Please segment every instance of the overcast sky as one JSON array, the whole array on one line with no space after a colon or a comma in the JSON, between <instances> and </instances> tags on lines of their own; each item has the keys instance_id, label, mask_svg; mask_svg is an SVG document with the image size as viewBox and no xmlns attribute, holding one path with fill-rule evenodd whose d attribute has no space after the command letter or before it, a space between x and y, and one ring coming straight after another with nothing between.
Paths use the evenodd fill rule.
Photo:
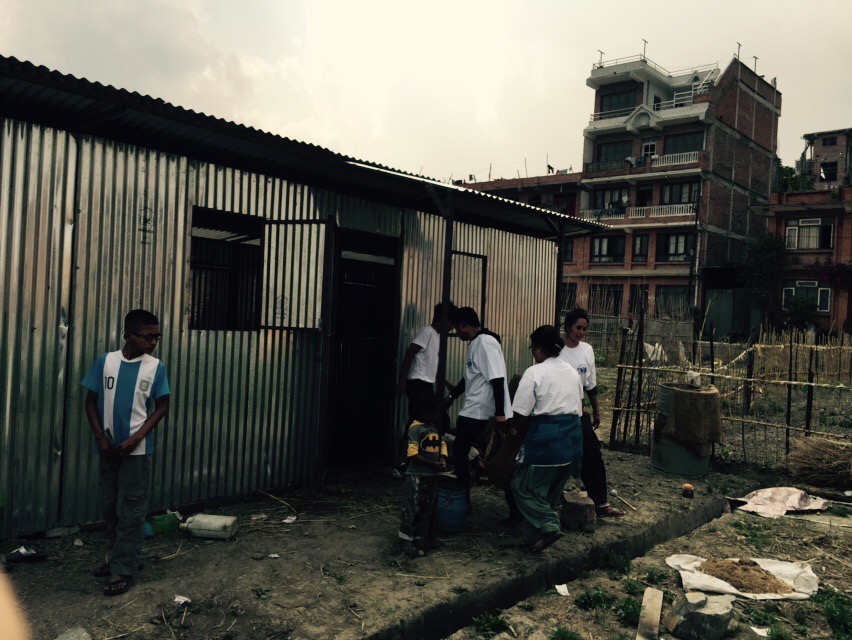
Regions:
<instances>
[{"instance_id":1,"label":"overcast sky","mask_svg":"<svg viewBox=\"0 0 852 640\"><path fill-rule=\"evenodd\" d=\"M649 59L671 70L713 63L726 64L741 41L742 59L750 65L758 55L758 73L777 78L783 101L778 150L784 164L792 164L802 151L802 133L852 126L852 35L852 2L785 0L610 0L595 2L566 0L469 2L437 0L418 2L365 0L313 1L144 0L117 2L90 0L0 0L0 52L66 73L158 97L175 104L329 148L342 153L446 180L474 174L480 180L503 177L544 174L547 157L556 168L581 168L583 128L593 107L593 91L584 84L600 48L608 59L639 54L646 38Z\"/></svg>"}]
</instances>

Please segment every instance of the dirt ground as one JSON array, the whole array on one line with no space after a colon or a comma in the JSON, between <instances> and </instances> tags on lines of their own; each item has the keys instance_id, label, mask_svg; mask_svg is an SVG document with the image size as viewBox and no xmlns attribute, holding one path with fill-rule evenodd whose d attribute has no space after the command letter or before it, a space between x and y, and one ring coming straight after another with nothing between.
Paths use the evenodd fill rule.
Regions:
<instances>
[{"instance_id":1,"label":"dirt ground","mask_svg":"<svg viewBox=\"0 0 852 640\"><path fill-rule=\"evenodd\" d=\"M563 596L551 589L517 604L510 609L479 617L473 625L451 636L452 640L468 640L476 638L533 638L560 640L625 640L634 638L644 590L648 587L655 587L664 591L663 617L682 590L677 572L666 565L665 560L669 555L686 553L706 558L755 557L809 563L820 580L820 596L812 600L762 602L740 599L735 602L735 616L725 638L747 637L748 627L771 628L770 638L829 638L848 640L852 635L852 511L845 517L823 517L812 520L785 518L771 520L735 510L691 533L656 546L647 554L630 562L625 558L612 557L609 569L592 571L567 585L569 596ZM824 604L833 601L840 604L827 611ZM825 598L833 592L840 592L843 596ZM661 637L670 637L661 626Z\"/></svg>"},{"instance_id":2,"label":"dirt ground","mask_svg":"<svg viewBox=\"0 0 852 640\"><path fill-rule=\"evenodd\" d=\"M635 507L622 521L604 522L594 534L570 533L539 557L520 548L522 531L498 525L506 513L502 493L489 486L476 486L473 493L474 511L463 534L443 538L444 546L421 559L409 560L395 550L401 482L379 474L329 484L321 490L305 491L247 501L235 506L207 511L240 516L240 529L230 541L205 541L176 532L159 535L144 544L145 567L131 592L113 599L102 596L102 580L92 577L89 571L103 561L104 533L88 532L51 540L9 540L2 542L2 553L26 544L49 554L46 563L21 565L10 575L37 638L51 640L70 627L82 626L97 639L127 637L133 640L169 638L184 639L358 638L395 625L403 618L464 594L476 598L478 589L501 580L511 579L563 554L617 541L629 533L653 526L668 514L693 510L701 501L680 498L681 479L653 471L647 457L604 451L612 486ZM739 494L756 485L756 479L714 474L696 485L699 495ZM192 599L188 608L174 604L177 595ZM294 524L282 522L290 515L298 515Z\"/></svg>"}]
</instances>

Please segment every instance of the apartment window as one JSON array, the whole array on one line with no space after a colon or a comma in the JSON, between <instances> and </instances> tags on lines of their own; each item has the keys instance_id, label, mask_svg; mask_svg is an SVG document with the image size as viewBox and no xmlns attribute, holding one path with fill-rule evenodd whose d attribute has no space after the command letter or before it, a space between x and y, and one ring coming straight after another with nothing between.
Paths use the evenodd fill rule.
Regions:
<instances>
[{"instance_id":1,"label":"apartment window","mask_svg":"<svg viewBox=\"0 0 852 640\"><path fill-rule=\"evenodd\" d=\"M636 206L641 207L652 206L653 196L653 187L640 187L637 189L636 200Z\"/></svg>"},{"instance_id":2,"label":"apartment window","mask_svg":"<svg viewBox=\"0 0 852 640\"><path fill-rule=\"evenodd\" d=\"M622 187L620 188L610 189L595 191L593 195L593 199L594 209L605 209L605 208L621 206L626 203L628 196L628 187Z\"/></svg>"},{"instance_id":3,"label":"apartment window","mask_svg":"<svg viewBox=\"0 0 852 640\"><path fill-rule=\"evenodd\" d=\"M593 314L607 316L619 316L621 312L621 308L623 293L623 285L592 284L589 289L589 294L588 311Z\"/></svg>"},{"instance_id":4,"label":"apartment window","mask_svg":"<svg viewBox=\"0 0 852 640\"><path fill-rule=\"evenodd\" d=\"M688 261L693 247L693 235L684 233L673 233L671 234L658 234L657 239L657 254L656 258L657 262L681 262Z\"/></svg>"},{"instance_id":5,"label":"apartment window","mask_svg":"<svg viewBox=\"0 0 852 640\"><path fill-rule=\"evenodd\" d=\"M833 229L834 225L832 219L810 218L808 219L795 219L787 221L786 236L786 248L792 250L827 250L833 248Z\"/></svg>"},{"instance_id":6,"label":"apartment window","mask_svg":"<svg viewBox=\"0 0 852 640\"><path fill-rule=\"evenodd\" d=\"M824 162L820 164L820 173L821 181L826 182L832 182L837 180L838 172L838 163L836 162Z\"/></svg>"},{"instance_id":7,"label":"apartment window","mask_svg":"<svg viewBox=\"0 0 852 640\"><path fill-rule=\"evenodd\" d=\"M646 139L642 141L642 156L645 157L656 155L658 138L652 138L650 139Z\"/></svg>"},{"instance_id":8,"label":"apartment window","mask_svg":"<svg viewBox=\"0 0 852 640\"><path fill-rule=\"evenodd\" d=\"M822 147L837 146L837 136L828 136L822 138Z\"/></svg>"},{"instance_id":9,"label":"apartment window","mask_svg":"<svg viewBox=\"0 0 852 640\"><path fill-rule=\"evenodd\" d=\"M574 262L574 238L563 238L562 249L564 262Z\"/></svg>"},{"instance_id":10,"label":"apartment window","mask_svg":"<svg viewBox=\"0 0 852 640\"><path fill-rule=\"evenodd\" d=\"M696 203L700 200L701 184L700 180L692 182L665 185L662 187L661 200L663 205L673 204Z\"/></svg>"},{"instance_id":11,"label":"apartment window","mask_svg":"<svg viewBox=\"0 0 852 640\"><path fill-rule=\"evenodd\" d=\"M695 132L689 133L666 136L664 140L664 154L672 154L683 153L702 150L704 142L704 132Z\"/></svg>"},{"instance_id":12,"label":"apartment window","mask_svg":"<svg viewBox=\"0 0 852 640\"><path fill-rule=\"evenodd\" d=\"M794 298L815 305L817 311L826 313L831 311L831 291L830 287L822 286L815 280L805 281L789 281L783 289L782 304L784 309L788 309L790 304Z\"/></svg>"},{"instance_id":13,"label":"apartment window","mask_svg":"<svg viewBox=\"0 0 852 640\"><path fill-rule=\"evenodd\" d=\"M648 254L648 234L635 234L633 237L633 249L632 258L633 262L640 263L647 262Z\"/></svg>"},{"instance_id":14,"label":"apartment window","mask_svg":"<svg viewBox=\"0 0 852 640\"><path fill-rule=\"evenodd\" d=\"M625 236L600 236L591 238L591 262L597 262L620 263L624 261L625 247Z\"/></svg>"},{"instance_id":15,"label":"apartment window","mask_svg":"<svg viewBox=\"0 0 852 640\"><path fill-rule=\"evenodd\" d=\"M193 209L190 255L191 306L190 313L190 330L254 330L258 328L261 290L263 221L254 217L198 208Z\"/></svg>"},{"instance_id":16,"label":"apartment window","mask_svg":"<svg viewBox=\"0 0 852 640\"><path fill-rule=\"evenodd\" d=\"M662 102L662 100L660 96L655 95L653 98L653 110L655 111L660 110Z\"/></svg>"},{"instance_id":17,"label":"apartment window","mask_svg":"<svg viewBox=\"0 0 852 640\"><path fill-rule=\"evenodd\" d=\"M691 308L689 297L689 287L684 285L660 285L656 286L655 305L656 318L668 317L675 318L685 318L689 316Z\"/></svg>"},{"instance_id":18,"label":"apartment window","mask_svg":"<svg viewBox=\"0 0 852 640\"><path fill-rule=\"evenodd\" d=\"M632 109L636 106L636 90L632 90L623 91L601 96L600 112L604 113L608 112Z\"/></svg>"},{"instance_id":19,"label":"apartment window","mask_svg":"<svg viewBox=\"0 0 852 640\"><path fill-rule=\"evenodd\" d=\"M617 142L601 144L598 147L598 157L600 162L623 162L626 158L632 154L632 141Z\"/></svg>"}]
</instances>

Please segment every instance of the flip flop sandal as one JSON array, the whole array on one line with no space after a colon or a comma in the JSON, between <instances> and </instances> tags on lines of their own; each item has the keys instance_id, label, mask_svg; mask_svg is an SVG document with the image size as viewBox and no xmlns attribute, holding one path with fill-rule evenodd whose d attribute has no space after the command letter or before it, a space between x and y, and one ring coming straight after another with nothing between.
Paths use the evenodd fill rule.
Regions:
<instances>
[{"instance_id":1,"label":"flip flop sandal","mask_svg":"<svg viewBox=\"0 0 852 640\"><path fill-rule=\"evenodd\" d=\"M627 514L624 510L614 507L610 505L605 506L596 508L595 511L596 518L619 517L623 517Z\"/></svg>"},{"instance_id":2,"label":"flip flop sandal","mask_svg":"<svg viewBox=\"0 0 852 640\"><path fill-rule=\"evenodd\" d=\"M118 580L108 583L104 589L104 596L115 596L123 594L130 590L134 583L134 580L132 576L123 576Z\"/></svg>"}]
</instances>

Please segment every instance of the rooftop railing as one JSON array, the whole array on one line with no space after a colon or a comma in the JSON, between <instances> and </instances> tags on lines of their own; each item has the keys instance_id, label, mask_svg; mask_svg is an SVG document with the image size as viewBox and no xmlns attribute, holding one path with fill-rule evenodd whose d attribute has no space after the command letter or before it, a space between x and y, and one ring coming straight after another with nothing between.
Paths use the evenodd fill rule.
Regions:
<instances>
[{"instance_id":1,"label":"rooftop railing","mask_svg":"<svg viewBox=\"0 0 852 640\"><path fill-rule=\"evenodd\" d=\"M696 212L697 203L685 203L683 204L676 204L628 208L628 217L633 218L656 217L667 217L689 215L694 215Z\"/></svg>"}]
</instances>

